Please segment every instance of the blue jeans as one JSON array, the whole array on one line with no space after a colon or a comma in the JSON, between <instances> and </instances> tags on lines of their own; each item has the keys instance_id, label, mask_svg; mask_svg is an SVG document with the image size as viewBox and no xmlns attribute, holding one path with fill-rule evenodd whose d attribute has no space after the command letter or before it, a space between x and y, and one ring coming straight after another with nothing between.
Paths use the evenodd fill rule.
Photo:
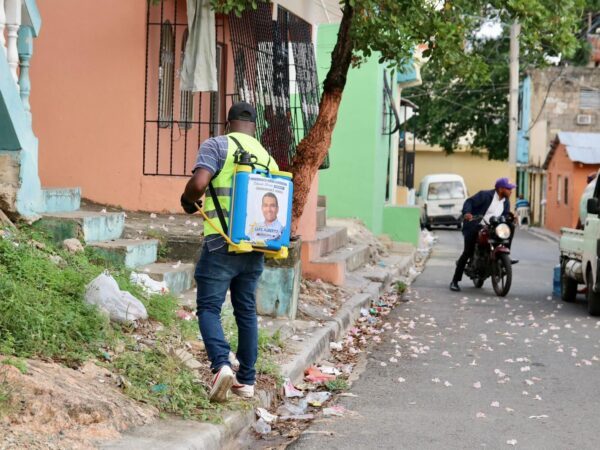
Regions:
<instances>
[{"instance_id":1,"label":"blue jeans","mask_svg":"<svg viewBox=\"0 0 600 450\"><path fill-rule=\"evenodd\" d=\"M258 351L258 331L255 293L259 277L263 270L264 260L263 254L257 252L242 254L229 253L226 246L210 252L205 244L196 268L195 277L197 288L197 313L200 329L212 370L216 371L225 365L230 365L229 358L230 347L224 336L221 320L221 309L226 297L227 290L230 289L234 315L238 329L238 343L237 358L241 364L236 377L239 383L251 385L255 383L255 367Z\"/></svg>"}]
</instances>

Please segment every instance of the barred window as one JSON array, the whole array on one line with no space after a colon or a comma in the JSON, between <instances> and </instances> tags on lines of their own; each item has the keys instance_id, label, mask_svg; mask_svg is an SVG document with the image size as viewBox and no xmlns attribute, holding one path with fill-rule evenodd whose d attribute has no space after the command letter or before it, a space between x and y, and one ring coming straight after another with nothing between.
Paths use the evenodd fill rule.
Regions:
<instances>
[{"instance_id":1,"label":"barred window","mask_svg":"<svg viewBox=\"0 0 600 450\"><path fill-rule=\"evenodd\" d=\"M174 59L175 47L174 30L170 20L165 20L161 27L161 40L159 60L159 119L159 127L166 128L172 126L173 116L173 101L174 79Z\"/></svg>"}]
</instances>

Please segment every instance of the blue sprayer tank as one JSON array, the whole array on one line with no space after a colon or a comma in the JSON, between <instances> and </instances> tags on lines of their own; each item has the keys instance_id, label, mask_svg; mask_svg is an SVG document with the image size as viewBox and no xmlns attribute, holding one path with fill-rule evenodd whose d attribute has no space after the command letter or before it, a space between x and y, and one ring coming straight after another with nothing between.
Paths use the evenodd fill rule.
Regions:
<instances>
[{"instance_id":1,"label":"blue sprayer tank","mask_svg":"<svg viewBox=\"0 0 600 450\"><path fill-rule=\"evenodd\" d=\"M271 171L246 165L237 165L234 177L230 219L229 236L232 242L246 246L251 245L253 250L262 251L276 257L286 257L290 241L292 214L293 185L291 172Z\"/></svg>"}]
</instances>

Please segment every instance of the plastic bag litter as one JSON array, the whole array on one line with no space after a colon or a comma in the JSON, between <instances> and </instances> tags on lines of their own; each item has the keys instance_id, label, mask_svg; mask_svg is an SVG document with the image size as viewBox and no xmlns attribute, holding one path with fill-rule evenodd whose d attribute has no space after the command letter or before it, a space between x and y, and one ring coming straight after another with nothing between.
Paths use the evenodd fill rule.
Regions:
<instances>
[{"instance_id":1,"label":"plastic bag litter","mask_svg":"<svg viewBox=\"0 0 600 450\"><path fill-rule=\"evenodd\" d=\"M335 405L337 406L328 407L323 409L323 412L324 416L328 416L329 417L334 416L339 417L343 417L346 411L344 407L340 405Z\"/></svg>"},{"instance_id":2,"label":"plastic bag litter","mask_svg":"<svg viewBox=\"0 0 600 450\"><path fill-rule=\"evenodd\" d=\"M292 415L282 416L279 418L281 421L296 420L300 421L307 420L313 420L314 418L314 414L303 414L301 415Z\"/></svg>"},{"instance_id":3,"label":"plastic bag litter","mask_svg":"<svg viewBox=\"0 0 600 450\"><path fill-rule=\"evenodd\" d=\"M330 342L330 350L337 351L342 351L343 349L343 344L340 342Z\"/></svg>"},{"instance_id":4,"label":"plastic bag litter","mask_svg":"<svg viewBox=\"0 0 600 450\"><path fill-rule=\"evenodd\" d=\"M299 397L299 398L304 396L303 392L302 392L295 387L289 378L286 378L284 382L283 387L285 397L290 398Z\"/></svg>"},{"instance_id":5,"label":"plastic bag litter","mask_svg":"<svg viewBox=\"0 0 600 450\"><path fill-rule=\"evenodd\" d=\"M331 398L331 392L321 391L319 392L312 392L308 394L306 398L307 402L310 406L319 407L321 406Z\"/></svg>"},{"instance_id":6,"label":"plastic bag litter","mask_svg":"<svg viewBox=\"0 0 600 450\"><path fill-rule=\"evenodd\" d=\"M330 366L320 366L319 368L323 374L330 375L339 376L341 373L342 372L338 369L334 367Z\"/></svg>"},{"instance_id":7,"label":"plastic bag litter","mask_svg":"<svg viewBox=\"0 0 600 450\"><path fill-rule=\"evenodd\" d=\"M146 293L153 294L159 294L168 293L169 289L164 281L160 282L153 279L147 274L132 272L130 276L130 281L142 287Z\"/></svg>"},{"instance_id":8,"label":"plastic bag litter","mask_svg":"<svg viewBox=\"0 0 600 450\"><path fill-rule=\"evenodd\" d=\"M277 409L277 414L280 416L292 416L303 415L307 409L308 403L305 398L296 405L290 402L286 402Z\"/></svg>"},{"instance_id":9,"label":"plastic bag litter","mask_svg":"<svg viewBox=\"0 0 600 450\"><path fill-rule=\"evenodd\" d=\"M145 306L129 292L120 290L119 286L114 278L105 271L97 277L87 286L85 296L85 301L90 304L95 305L109 316L112 321L119 322L124 322L147 319L148 315Z\"/></svg>"},{"instance_id":10,"label":"plastic bag litter","mask_svg":"<svg viewBox=\"0 0 600 450\"><path fill-rule=\"evenodd\" d=\"M257 433L262 435L271 433L271 426L267 423L261 418L253 424L253 428Z\"/></svg>"},{"instance_id":11,"label":"plastic bag litter","mask_svg":"<svg viewBox=\"0 0 600 450\"><path fill-rule=\"evenodd\" d=\"M256 413L259 418L263 420L268 424L274 423L277 419L276 415L272 414L265 409L260 407L256 408Z\"/></svg>"},{"instance_id":12,"label":"plastic bag litter","mask_svg":"<svg viewBox=\"0 0 600 450\"><path fill-rule=\"evenodd\" d=\"M309 382L316 383L320 383L333 380L337 378L333 375L329 375L322 372L315 366L311 366L305 371L306 377L305 375L305 380Z\"/></svg>"}]
</instances>

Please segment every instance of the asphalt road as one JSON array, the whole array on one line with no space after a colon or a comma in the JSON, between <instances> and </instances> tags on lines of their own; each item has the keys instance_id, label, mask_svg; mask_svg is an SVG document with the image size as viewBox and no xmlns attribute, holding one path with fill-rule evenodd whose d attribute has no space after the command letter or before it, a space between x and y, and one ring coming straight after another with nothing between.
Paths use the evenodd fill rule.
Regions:
<instances>
[{"instance_id":1,"label":"asphalt road","mask_svg":"<svg viewBox=\"0 0 600 450\"><path fill-rule=\"evenodd\" d=\"M357 398L344 398L339 402L354 413L346 417L316 422L291 448L296 449L468 449L476 448L591 449L600 447L599 427L600 355L600 321L588 316L583 298L573 304L562 304L560 300L552 297L552 269L558 258L557 245L524 232L518 233L513 244L514 256L521 261L515 268L512 292L505 298L495 298L489 278L482 289L475 289L469 280L463 280L463 292L453 293L447 289L461 245L461 233L443 230L434 232L440 238L424 272L412 286L409 302L401 305L389 316L390 324L399 325L396 332L389 330L380 345L372 346L365 371L351 389Z\"/></svg>"}]
</instances>

